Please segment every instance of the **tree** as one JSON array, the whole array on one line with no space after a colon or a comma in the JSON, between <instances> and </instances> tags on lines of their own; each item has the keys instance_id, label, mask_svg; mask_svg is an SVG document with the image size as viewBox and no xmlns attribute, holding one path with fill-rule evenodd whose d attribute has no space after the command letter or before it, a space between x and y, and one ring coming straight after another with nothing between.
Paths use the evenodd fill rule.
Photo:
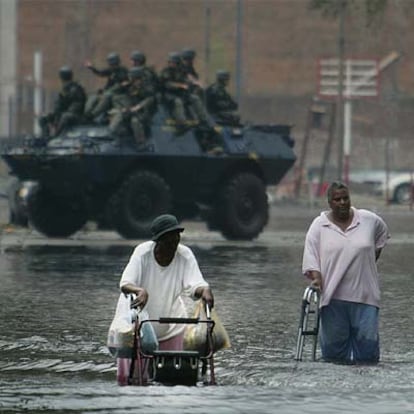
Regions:
<instances>
[{"instance_id":1,"label":"tree","mask_svg":"<svg viewBox=\"0 0 414 414\"><path fill-rule=\"evenodd\" d=\"M366 1L358 0L310 0L310 8L320 10L324 16L336 18L340 16L341 10L346 9L353 9L358 12L363 11L366 16L367 24L371 24L375 18L383 13L387 5L387 0L364 0Z\"/></svg>"}]
</instances>

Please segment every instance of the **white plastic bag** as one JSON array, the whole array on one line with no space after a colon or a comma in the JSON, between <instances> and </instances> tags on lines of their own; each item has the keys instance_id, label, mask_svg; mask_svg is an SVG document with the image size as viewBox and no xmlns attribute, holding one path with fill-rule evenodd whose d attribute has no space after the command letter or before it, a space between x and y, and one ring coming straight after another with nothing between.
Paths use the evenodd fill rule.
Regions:
<instances>
[{"instance_id":1,"label":"white plastic bag","mask_svg":"<svg viewBox=\"0 0 414 414\"><path fill-rule=\"evenodd\" d=\"M113 319L108 332L107 345L109 350L113 356L121 358L131 358L134 345L134 324L131 318L130 301L130 297L122 293L121 293L118 300L114 318Z\"/></svg>"},{"instance_id":2,"label":"white plastic bag","mask_svg":"<svg viewBox=\"0 0 414 414\"><path fill-rule=\"evenodd\" d=\"M149 319L148 313L145 309L136 311L130 308L131 300L131 295L126 295L121 293L119 297L114 317L108 332L107 342L107 346L110 352L114 357L121 358L132 358L134 349L134 337L135 325L137 317L141 321ZM142 324L140 333L141 347L144 353L151 353L158 348L158 343L154 329L151 322Z\"/></svg>"}]
</instances>

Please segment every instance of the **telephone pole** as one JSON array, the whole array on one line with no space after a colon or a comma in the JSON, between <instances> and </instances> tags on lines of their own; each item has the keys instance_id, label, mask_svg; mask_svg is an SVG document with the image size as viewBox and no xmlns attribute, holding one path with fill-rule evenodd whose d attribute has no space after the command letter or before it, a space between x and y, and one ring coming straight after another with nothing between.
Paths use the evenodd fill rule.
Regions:
<instances>
[{"instance_id":1,"label":"telephone pole","mask_svg":"<svg viewBox=\"0 0 414 414\"><path fill-rule=\"evenodd\" d=\"M345 49L345 16L347 0L339 0L339 22L338 45L339 76L338 82L337 105L337 109L338 113L337 118L337 131L338 153L337 180L343 180L343 169L344 147L344 96L343 92L344 88L344 71Z\"/></svg>"},{"instance_id":2,"label":"telephone pole","mask_svg":"<svg viewBox=\"0 0 414 414\"><path fill-rule=\"evenodd\" d=\"M0 92L0 135L4 136L14 133L14 128L15 116L14 112L15 106L16 84L17 47L17 33L16 29L17 23L17 0L10 0L8 1L0 1Z\"/></svg>"}]
</instances>

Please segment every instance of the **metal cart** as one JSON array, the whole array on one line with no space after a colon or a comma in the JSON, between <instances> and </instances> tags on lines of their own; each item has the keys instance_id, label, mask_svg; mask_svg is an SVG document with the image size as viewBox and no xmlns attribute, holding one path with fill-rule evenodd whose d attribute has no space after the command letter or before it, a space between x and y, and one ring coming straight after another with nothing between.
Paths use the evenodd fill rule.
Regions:
<instances>
[{"instance_id":1,"label":"metal cart","mask_svg":"<svg viewBox=\"0 0 414 414\"><path fill-rule=\"evenodd\" d=\"M205 385L216 385L214 370L213 345L213 331L215 323L211 318L211 313L208 305L206 308L206 319L192 318L178 318L162 317L158 319L150 319L136 322L134 336L134 348L129 377L129 383L132 385L148 385L152 383L159 383L167 385L184 385L191 386L196 384L201 381ZM141 330L144 324L152 322L157 322L163 324L175 323L180 324L206 324L206 344L204 352L194 351L166 351L156 350L147 353L143 350L141 342Z\"/></svg>"}]
</instances>

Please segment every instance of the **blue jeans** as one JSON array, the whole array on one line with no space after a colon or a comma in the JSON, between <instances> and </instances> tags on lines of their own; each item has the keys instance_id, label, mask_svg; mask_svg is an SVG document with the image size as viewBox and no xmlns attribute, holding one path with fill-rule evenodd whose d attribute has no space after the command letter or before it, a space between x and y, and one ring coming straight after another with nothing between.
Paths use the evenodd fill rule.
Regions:
<instances>
[{"instance_id":1,"label":"blue jeans","mask_svg":"<svg viewBox=\"0 0 414 414\"><path fill-rule=\"evenodd\" d=\"M354 363L375 363L379 361L379 338L378 329L379 309L374 306L364 304L333 299L329 304L321 309L320 319L321 323L320 336L320 342L323 359L331 362Z\"/></svg>"}]
</instances>

